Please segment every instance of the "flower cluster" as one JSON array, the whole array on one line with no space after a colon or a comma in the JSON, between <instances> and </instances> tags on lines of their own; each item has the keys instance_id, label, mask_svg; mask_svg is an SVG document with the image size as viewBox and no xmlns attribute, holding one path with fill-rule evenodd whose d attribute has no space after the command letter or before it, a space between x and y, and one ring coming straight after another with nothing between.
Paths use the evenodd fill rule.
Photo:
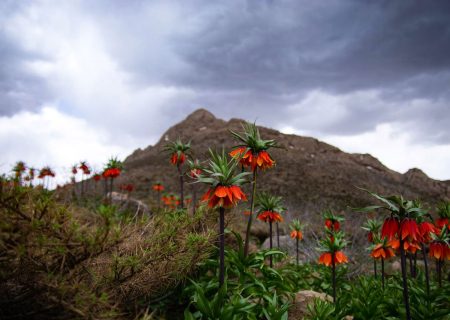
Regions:
<instances>
[{"instance_id":1,"label":"flower cluster","mask_svg":"<svg viewBox=\"0 0 450 320\"><path fill-rule=\"evenodd\" d=\"M203 196L201 200L208 203L208 206L211 208L219 207L230 208L234 207L239 201L247 201L246 195L243 192L239 186L234 185L228 186L218 185L214 188L210 188Z\"/></svg>"},{"instance_id":2,"label":"flower cluster","mask_svg":"<svg viewBox=\"0 0 450 320\"><path fill-rule=\"evenodd\" d=\"M230 156L240 161L240 163L244 166L250 167L253 172L258 168L263 169L271 168L275 163L275 162L270 155L267 150L272 147L276 147L277 143L273 140L262 140L258 129L254 123L245 123L243 126L244 131L242 135L232 131L231 133L241 144L230 152Z\"/></svg>"}]
</instances>

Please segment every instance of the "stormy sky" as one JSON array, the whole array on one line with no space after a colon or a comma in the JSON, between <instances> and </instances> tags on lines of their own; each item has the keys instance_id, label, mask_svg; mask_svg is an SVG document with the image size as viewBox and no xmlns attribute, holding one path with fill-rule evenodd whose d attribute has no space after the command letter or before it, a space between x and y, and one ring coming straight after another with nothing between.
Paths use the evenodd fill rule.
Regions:
<instances>
[{"instance_id":1,"label":"stormy sky","mask_svg":"<svg viewBox=\"0 0 450 320\"><path fill-rule=\"evenodd\" d=\"M111 154L124 158L135 149L155 143L166 129L200 107L206 108L221 118L239 117L286 132L316 137L349 152L371 153L392 169L402 172L418 166L433 179L450 179L450 1L282 1L118 1L26 1L2 0L0 6L0 172L8 172L15 161L22 160L34 166L51 165L64 176L70 166L81 160L88 160L98 170Z\"/></svg>"}]
</instances>

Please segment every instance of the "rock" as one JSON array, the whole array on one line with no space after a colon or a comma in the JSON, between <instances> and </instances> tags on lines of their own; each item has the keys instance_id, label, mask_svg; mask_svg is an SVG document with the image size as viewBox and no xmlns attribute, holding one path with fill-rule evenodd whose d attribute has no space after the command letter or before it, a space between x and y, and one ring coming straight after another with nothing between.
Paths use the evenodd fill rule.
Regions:
<instances>
[{"instance_id":1,"label":"rock","mask_svg":"<svg viewBox=\"0 0 450 320\"><path fill-rule=\"evenodd\" d=\"M125 210L125 209L131 212L134 216L143 215L150 215L151 213L147 205L145 204L141 201L130 197L130 199L127 194L125 194L116 192L112 192L111 196L112 202L112 204L116 205L119 209L120 210ZM108 198L110 196L109 192L108 194Z\"/></svg>"},{"instance_id":2,"label":"rock","mask_svg":"<svg viewBox=\"0 0 450 320\"><path fill-rule=\"evenodd\" d=\"M400 261L396 261L398 260L394 261L394 262L390 264L390 268L389 272L387 269L387 272L394 273L401 272L401 265Z\"/></svg>"},{"instance_id":3,"label":"rock","mask_svg":"<svg viewBox=\"0 0 450 320\"><path fill-rule=\"evenodd\" d=\"M298 320L302 320L306 316L308 315L308 305L313 304L315 299L318 299L332 303L332 297L324 293L317 292L310 290L303 290L296 293L293 303L288 312L288 319Z\"/></svg>"}]
</instances>

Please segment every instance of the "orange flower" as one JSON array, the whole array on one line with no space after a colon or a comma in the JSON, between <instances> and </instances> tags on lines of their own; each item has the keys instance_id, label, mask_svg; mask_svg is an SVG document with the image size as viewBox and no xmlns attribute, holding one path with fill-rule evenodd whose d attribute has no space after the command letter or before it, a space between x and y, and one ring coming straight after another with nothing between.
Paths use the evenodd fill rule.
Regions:
<instances>
[{"instance_id":1,"label":"orange flower","mask_svg":"<svg viewBox=\"0 0 450 320\"><path fill-rule=\"evenodd\" d=\"M416 251L421 249L418 242L405 240L403 243L403 249L406 251L413 253L417 252ZM388 244L392 249L397 250L400 248L400 240L396 239L390 240Z\"/></svg>"},{"instance_id":2,"label":"orange flower","mask_svg":"<svg viewBox=\"0 0 450 320\"><path fill-rule=\"evenodd\" d=\"M258 167L262 169L271 168L275 163L276 162L272 159L267 151L260 151L257 155L253 155L252 164L252 170L254 171L256 167Z\"/></svg>"},{"instance_id":3,"label":"orange flower","mask_svg":"<svg viewBox=\"0 0 450 320\"><path fill-rule=\"evenodd\" d=\"M252 213L251 212L250 210L246 210L242 213L246 216L248 216Z\"/></svg>"},{"instance_id":4,"label":"orange flower","mask_svg":"<svg viewBox=\"0 0 450 320\"><path fill-rule=\"evenodd\" d=\"M334 259L334 264L336 265L349 262L348 261L348 259L342 251L336 251L333 256L331 253L327 252L322 254L319 259L319 264L323 264L326 266L331 266Z\"/></svg>"},{"instance_id":5,"label":"orange flower","mask_svg":"<svg viewBox=\"0 0 450 320\"><path fill-rule=\"evenodd\" d=\"M417 242L421 240L421 238L418 226L415 220L408 218L406 218L402 220L400 228L401 238L403 240L407 239L412 242L413 241Z\"/></svg>"},{"instance_id":6,"label":"orange flower","mask_svg":"<svg viewBox=\"0 0 450 320\"><path fill-rule=\"evenodd\" d=\"M302 240L303 236L301 231L299 231L293 230L290 235L291 238L295 239Z\"/></svg>"},{"instance_id":7,"label":"orange flower","mask_svg":"<svg viewBox=\"0 0 450 320\"><path fill-rule=\"evenodd\" d=\"M448 245L443 242L435 241L434 241L430 244L429 249L429 256L441 261L446 260L444 259L450 260L450 249Z\"/></svg>"},{"instance_id":8,"label":"orange flower","mask_svg":"<svg viewBox=\"0 0 450 320\"><path fill-rule=\"evenodd\" d=\"M397 250L400 248L400 241L397 239L393 239L388 242L388 247L389 245L392 249Z\"/></svg>"},{"instance_id":9,"label":"orange flower","mask_svg":"<svg viewBox=\"0 0 450 320\"><path fill-rule=\"evenodd\" d=\"M263 169L271 168L276 162L272 159L267 151L261 151L255 154L249 149L245 147L238 147L229 153L231 157L236 158L240 158L240 163L245 166L251 167L253 171L257 168Z\"/></svg>"},{"instance_id":10,"label":"orange flower","mask_svg":"<svg viewBox=\"0 0 450 320\"><path fill-rule=\"evenodd\" d=\"M171 157L170 161L173 165L177 165L177 164L181 165L185 162L186 158L185 154L182 151L179 155L178 152L174 152Z\"/></svg>"},{"instance_id":11,"label":"orange flower","mask_svg":"<svg viewBox=\"0 0 450 320\"><path fill-rule=\"evenodd\" d=\"M390 217L385 220L383 224L381 233L382 237L383 238L387 237L389 239L387 240L391 240L397 235L399 228L399 223L398 219Z\"/></svg>"},{"instance_id":12,"label":"orange flower","mask_svg":"<svg viewBox=\"0 0 450 320\"><path fill-rule=\"evenodd\" d=\"M265 211L258 215L258 219L265 222L281 222L284 220L278 212L270 211Z\"/></svg>"},{"instance_id":13,"label":"orange flower","mask_svg":"<svg viewBox=\"0 0 450 320\"><path fill-rule=\"evenodd\" d=\"M205 202L208 201L208 205L210 208L219 207L230 208L236 205L239 200L247 201L246 195L244 194L239 186L224 186L218 185L213 189L209 189L203 196L201 200Z\"/></svg>"},{"instance_id":14,"label":"orange flower","mask_svg":"<svg viewBox=\"0 0 450 320\"><path fill-rule=\"evenodd\" d=\"M376 245L371 254L372 257L376 259L382 259L380 258L387 259L394 256L395 256L394 250L391 247L387 246L386 247L381 243L377 245Z\"/></svg>"},{"instance_id":15,"label":"orange flower","mask_svg":"<svg viewBox=\"0 0 450 320\"><path fill-rule=\"evenodd\" d=\"M327 266L330 266L332 263L332 255L329 253L323 253L319 258L319 264L323 264Z\"/></svg>"},{"instance_id":16,"label":"orange flower","mask_svg":"<svg viewBox=\"0 0 450 320\"><path fill-rule=\"evenodd\" d=\"M251 150L250 150L246 147L238 147L230 152L229 155L234 158L240 158L240 163L245 166L251 166L253 157Z\"/></svg>"},{"instance_id":17,"label":"orange flower","mask_svg":"<svg viewBox=\"0 0 450 320\"><path fill-rule=\"evenodd\" d=\"M414 254L416 251L421 249L418 242L414 241L409 242L410 241L406 241L408 240L404 241L404 250Z\"/></svg>"}]
</instances>

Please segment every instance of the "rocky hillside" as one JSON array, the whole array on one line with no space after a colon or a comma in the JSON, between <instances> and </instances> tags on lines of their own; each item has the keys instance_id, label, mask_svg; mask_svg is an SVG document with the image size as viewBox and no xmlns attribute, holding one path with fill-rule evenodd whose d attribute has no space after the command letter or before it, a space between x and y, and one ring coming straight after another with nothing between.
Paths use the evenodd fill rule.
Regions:
<instances>
[{"instance_id":1,"label":"rocky hillside","mask_svg":"<svg viewBox=\"0 0 450 320\"><path fill-rule=\"evenodd\" d=\"M346 153L335 147L313 138L284 134L272 129L260 127L261 134L264 139L276 139L283 148L273 150L272 154L278 166L262 173L259 180L265 189L285 197L289 211L293 213L314 214L325 208L332 208L339 211L348 211L348 206L362 206L372 202L371 198L355 186L366 188L382 194L400 194L409 199L419 198L429 203L434 203L440 200L450 198L450 181L439 181L429 178L419 169L412 169L403 174L391 170L369 154L352 154ZM159 180L170 190L178 192L176 169L169 164L167 153L162 152L164 145L180 136L184 140L191 140L194 156L202 160L206 158L208 147L229 150L236 144L228 130L241 131L241 119L232 119L227 122L217 118L208 111L201 109L191 114L183 121L168 130L156 145L134 151L125 161L126 173L122 178L122 182L129 179L137 184L137 196L141 198L148 197L151 184Z\"/></svg>"}]
</instances>

